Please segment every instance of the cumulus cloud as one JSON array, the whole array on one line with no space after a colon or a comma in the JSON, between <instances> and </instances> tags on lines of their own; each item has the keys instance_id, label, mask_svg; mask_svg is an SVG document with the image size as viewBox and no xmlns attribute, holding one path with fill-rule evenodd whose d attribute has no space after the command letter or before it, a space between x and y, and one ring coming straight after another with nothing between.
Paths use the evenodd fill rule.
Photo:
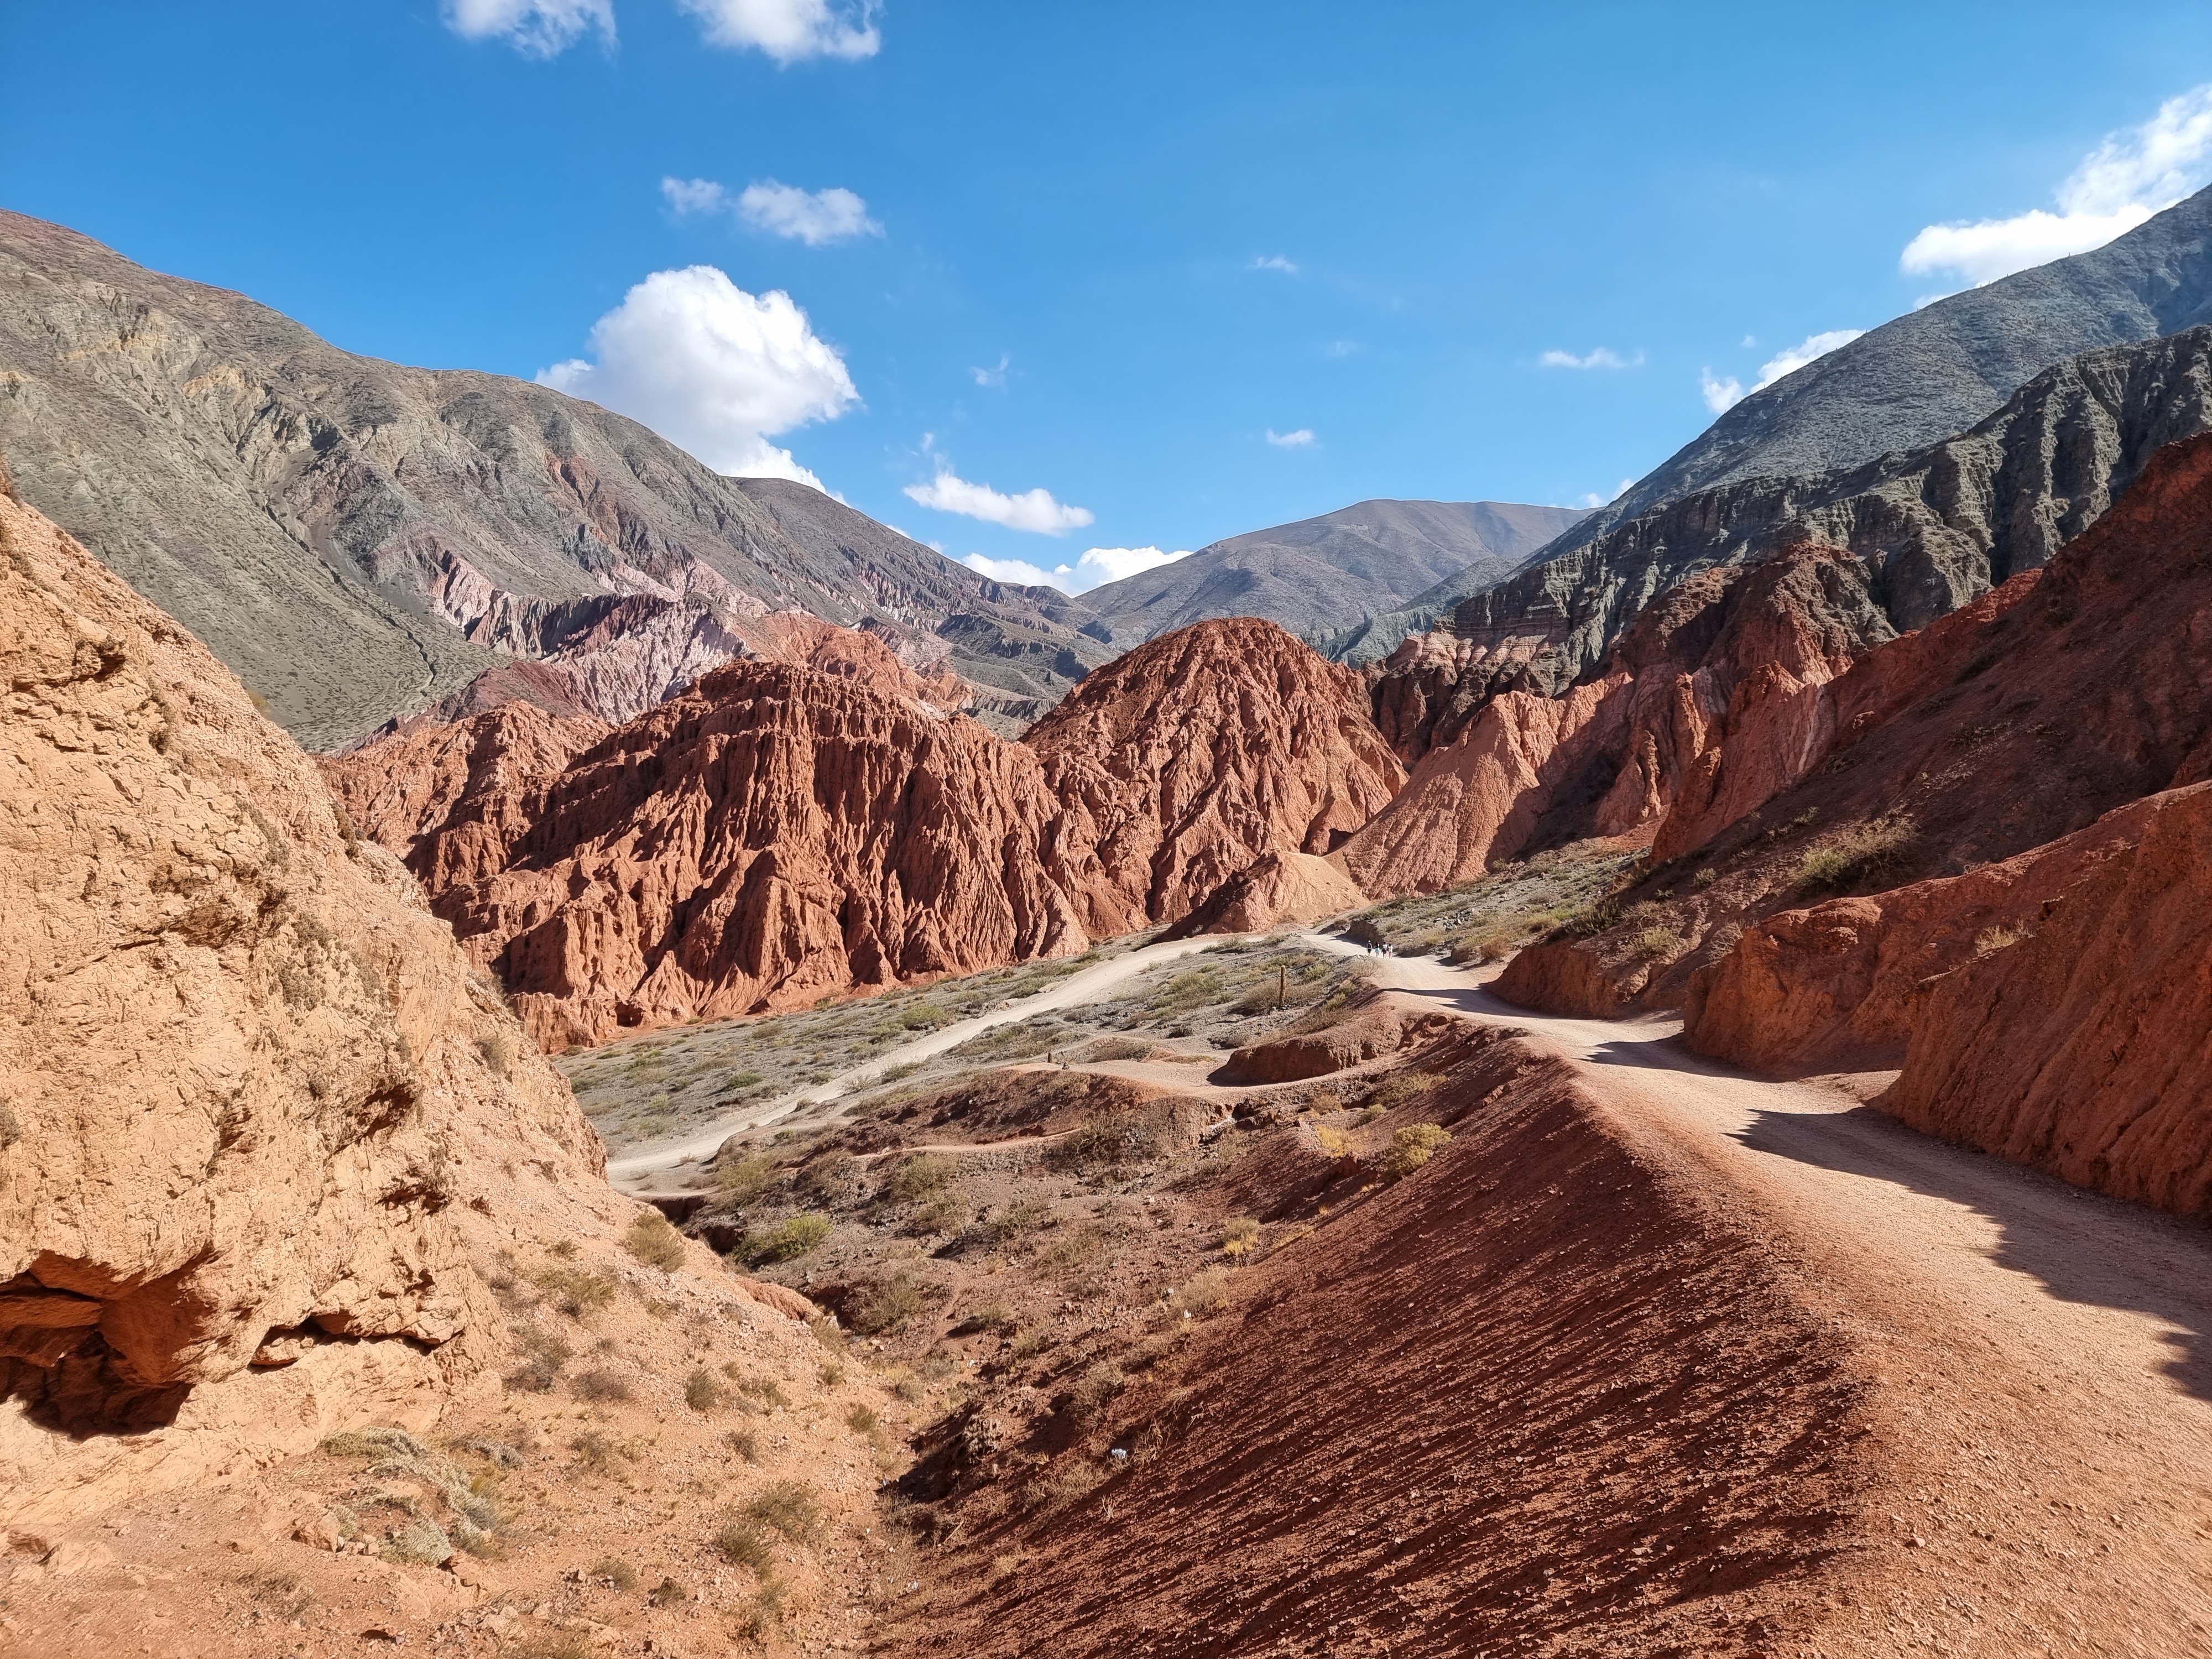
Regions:
<instances>
[{"instance_id":1,"label":"cumulus cloud","mask_svg":"<svg viewBox=\"0 0 2212 1659\"><path fill-rule=\"evenodd\" d=\"M1955 273L1977 287L2023 269L2102 246L2203 186L2212 173L2212 82L2166 101L2149 122L2108 137L2075 167L2057 190L2057 213L2036 209L2010 218L1928 226L1913 238L1900 255L1900 268L1908 274Z\"/></svg>"},{"instance_id":2,"label":"cumulus cloud","mask_svg":"<svg viewBox=\"0 0 2212 1659\"><path fill-rule=\"evenodd\" d=\"M1749 391L1753 392L1765 389L1792 372L1863 336L1864 330L1835 330L1816 333L1794 346L1784 349L1761 366L1759 377ZM1722 413L1749 394L1736 377L1717 377L1709 368L1701 370L1701 392L1708 408L1715 414Z\"/></svg>"},{"instance_id":3,"label":"cumulus cloud","mask_svg":"<svg viewBox=\"0 0 2212 1659\"><path fill-rule=\"evenodd\" d=\"M1316 434L1310 429L1302 428L1289 432L1279 434L1270 428L1264 432L1267 442L1274 447L1290 448L1311 447L1316 442Z\"/></svg>"},{"instance_id":4,"label":"cumulus cloud","mask_svg":"<svg viewBox=\"0 0 2212 1659\"><path fill-rule=\"evenodd\" d=\"M709 43L737 49L757 49L781 65L817 57L856 60L875 55L882 41L874 21L877 6L870 0L854 5L834 5L830 0L678 0L683 9L699 18Z\"/></svg>"},{"instance_id":5,"label":"cumulus cloud","mask_svg":"<svg viewBox=\"0 0 2212 1659\"><path fill-rule=\"evenodd\" d=\"M1644 353L1638 349L1632 357L1626 357L1607 348L1599 347L1581 356L1559 349L1546 350L1539 359L1540 367L1577 370L1620 370L1641 366L1645 360Z\"/></svg>"},{"instance_id":6,"label":"cumulus cloud","mask_svg":"<svg viewBox=\"0 0 2212 1659\"><path fill-rule=\"evenodd\" d=\"M1575 504L1580 507L1593 510L1605 506L1626 494L1632 486L1635 480L1625 477L1620 482L1615 489L1610 495L1602 496L1595 492L1587 493Z\"/></svg>"},{"instance_id":7,"label":"cumulus cloud","mask_svg":"<svg viewBox=\"0 0 2212 1659\"><path fill-rule=\"evenodd\" d=\"M820 480L767 438L816 420L835 419L859 398L839 353L815 335L804 311L780 289L757 296L736 287L720 270L703 265L653 273L629 290L620 305L600 318L589 335L594 361L570 360L540 371L537 381L635 418L719 471L734 477L786 477L821 488Z\"/></svg>"},{"instance_id":8,"label":"cumulus cloud","mask_svg":"<svg viewBox=\"0 0 2212 1659\"><path fill-rule=\"evenodd\" d=\"M738 199L738 216L759 229L816 246L865 235L883 236L883 227L867 216L863 198L848 190L836 186L812 192L769 179L749 185Z\"/></svg>"},{"instance_id":9,"label":"cumulus cloud","mask_svg":"<svg viewBox=\"0 0 2212 1659\"><path fill-rule=\"evenodd\" d=\"M1250 268L1254 270L1268 270L1293 275L1299 273L1300 265L1286 258L1277 255L1256 257L1252 262Z\"/></svg>"},{"instance_id":10,"label":"cumulus cloud","mask_svg":"<svg viewBox=\"0 0 2212 1659\"><path fill-rule=\"evenodd\" d=\"M541 57L556 56L587 32L596 29L608 43L616 39L612 0L443 0L442 13L447 27L469 40L503 39L526 54Z\"/></svg>"},{"instance_id":11,"label":"cumulus cloud","mask_svg":"<svg viewBox=\"0 0 2212 1659\"><path fill-rule=\"evenodd\" d=\"M812 192L772 179L754 182L734 197L720 182L701 179L682 179L664 176L660 189L672 210L680 216L728 212L756 228L817 246L865 235L884 235L883 226L867 216L866 201L853 191L836 186Z\"/></svg>"},{"instance_id":12,"label":"cumulus cloud","mask_svg":"<svg viewBox=\"0 0 2212 1659\"><path fill-rule=\"evenodd\" d=\"M1070 594L1080 594L1103 585L1189 556L1190 549L1169 552L1150 546L1139 548L1092 548L1071 564L1064 562L1049 570L1024 561L992 558L981 554L969 554L962 561L968 567L999 581L1033 586L1051 586Z\"/></svg>"},{"instance_id":13,"label":"cumulus cloud","mask_svg":"<svg viewBox=\"0 0 2212 1659\"><path fill-rule=\"evenodd\" d=\"M930 483L907 486L903 493L924 507L994 523L1015 530L1055 536L1093 523L1095 515L1086 508L1060 503L1042 487L1011 495L961 478L945 466Z\"/></svg>"}]
</instances>

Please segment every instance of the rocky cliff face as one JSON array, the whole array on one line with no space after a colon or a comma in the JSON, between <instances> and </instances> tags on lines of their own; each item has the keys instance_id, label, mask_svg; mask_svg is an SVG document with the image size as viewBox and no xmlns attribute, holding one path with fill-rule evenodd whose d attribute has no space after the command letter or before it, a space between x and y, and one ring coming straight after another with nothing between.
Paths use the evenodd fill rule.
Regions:
<instances>
[{"instance_id":1,"label":"rocky cliff face","mask_svg":"<svg viewBox=\"0 0 2212 1659\"><path fill-rule=\"evenodd\" d=\"M2190 1215L2212 1214L2212 1071L2201 1036L2212 1026L2204 965L2212 957L2212 784L2197 784L2135 801L2071 836L1968 873L1772 916L1692 985L1685 1034L1698 1051L1771 1071L1901 1063L1898 1082L1875 1103L1917 1127L2117 1196Z\"/></svg>"},{"instance_id":2,"label":"rocky cliff face","mask_svg":"<svg viewBox=\"0 0 2212 1659\"><path fill-rule=\"evenodd\" d=\"M1678 853L1626 893L1595 933L1525 951L1498 983L1502 993L1533 1006L1611 1009L1638 997L1652 1005L1681 1000L1693 973L1724 954L1735 929L1832 893L1876 890L2003 860L2084 829L2113 807L2212 775L2212 435L2161 450L2120 503L2044 569L2024 572L1962 611L1874 650L1838 678L1741 714L1729 739L1741 755L1804 758L1770 775L1796 781L1733 820L1711 790L1686 799L1688 816L1669 833ZM1760 767L1747 763L1736 805L1759 793Z\"/></svg>"},{"instance_id":3,"label":"rocky cliff face","mask_svg":"<svg viewBox=\"0 0 2212 1659\"><path fill-rule=\"evenodd\" d=\"M722 477L635 422L540 386L489 374L411 369L346 354L244 296L153 273L61 227L0 212L0 438L22 492L145 595L194 630L305 743L329 748L456 694L484 707L498 688L462 689L517 656L553 665L546 691L605 720L629 719L708 668L741 654L746 622L793 607L848 625L873 617L945 641L952 671L992 689L983 702L1040 712L1109 650L1077 631L1087 615L1059 594L997 585L802 485Z\"/></svg>"},{"instance_id":4,"label":"rocky cliff face","mask_svg":"<svg viewBox=\"0 0 2212 1659\"><path fill-rule=\"evenodd\" d=\"M1407 674L1389 683L1383 729L1419 758L1404 790L1333 858L1366 892L1377 896L1442 890L1531 850L1588 837L1669 840L1719 816L1747 810L1803 774L1827 729L1815 692L1874 644L1892 636L1859 562L1825 549L1804 547L1757 565L1708 570L1679 585L1651 605L1609 657L1603 674L1554 698L1514 690L1472 705L1457 696L1447 657L1432 680Z\"/></svg>"},{"instance_id":5,"label":"rocky cliff face","mask_svg":"<svg viewBox=\"0 0 2212 1659\"><path fill-rule=\"evenodd\" d=\"M514 1227L604 1226L609 1214L598 1139L487 978L470 969L394 859L351 834L308 762L203 647L37 514L0 497L0 1528L40 1529L126 1494L255 1467L362 1421L428 1421L449 1389L484 1361L479 1336L490 1307L466 1250Z\"/></svg>"},{"instance_id":6,"label":"rocky cliff face","mask_svg":"<svg viewBox=\"0 0 2212 1659\"><path fill-rule=\"evenodd\" d=\"M1150 642L1091 676L1024 740L1043 762L1051 787L1072 814L1070 830L1095 848L1096 874L1081 882L1101 933L1182 917L1261 854L1274 849L1325 855L1370 820L1404 783L1404 770L1370 720L1359 677L1324 660L1271 623L1235 617L1200 624Z\"/></svg>"}]
</instances>

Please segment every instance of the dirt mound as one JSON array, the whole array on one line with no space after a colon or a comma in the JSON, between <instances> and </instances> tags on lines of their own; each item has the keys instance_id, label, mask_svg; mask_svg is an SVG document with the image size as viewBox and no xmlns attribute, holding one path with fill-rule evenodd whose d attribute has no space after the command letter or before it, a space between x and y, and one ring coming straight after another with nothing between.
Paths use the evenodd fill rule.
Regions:
<instances>
[{"instance_id":1,"label":"dirt mound","mask_svg":"<svg viewBox=\"0 0 2212 1659\"><path fill-rule=\"evenodd\" d=\"M1235 1050L1211 1081L1236 1085L1291 1082L1327 1075L1428 1041L1450 1023L1449 1016L1419 1010L1371 988L1352 997L1339 1008L1304 1016L1267 1041Z\"/></svg>"},{"instance_id":2,"label":"dirt mound","mask_svg":"<svg viewBox=\"0 0 2212 1659\"><path fill-rule=\"evenodd\" d=\"M910 1650L984 1656L1350 1650L1449 1655L1551 1644L1577 1653L1740 1652L1819 1644L1833 1621L1822 1565L1854 1533L1846 1515L1863 1480L1852 1445L1862 1385L1843 1342L1797 1301L1789 1274L1753 1236L1686 1194L1579 1090L1570 1067L1499 1033L1467 1033L1454 1053L1424 1058L1446 1075L1376 1127L1455 1124L1455 1136L1405 1179L1362 1193L1358 1164L1232 1284L1225 1306L1168 1358L1137 1362L1018 1443L989 1432L948 1439L937 1504L951 1528L932 1618L902 1632Z\"/></svg>"},{"instance_id":3,"label":"dirt mound","mask_svg":"<svg viewBox=\"0 0 2212 1659\"><path fill-rule=\"evenodd\" d=\"M1366 904L1366 896L1346 876L1324 859L1310 854L1279 850L1267 854L1224 884L1162 937L1173 939L1207 933L1258 933L1281 927L1309 923Z\"/></svg>"},{"instance_id":4,"label":"dirt mound","mask_svg":"<svg viewBox=\"0 0 2212 1659\"><path fill-rule=\"evenodd\" d=\"M1096 934L1182 917L1259 858L1274 851L1324 855L1376 815L1404 782L1404 770L1373 726L1360 677L1324 659L1276 625L1248 617L1205 622L1151 641L1091 674L1025 737L1075 823L1086 824L1096 864L1079 881Z\"/></svg>"},{"instance_id":5,"label":"dirt mound","mask_svg":"<svg viewBox=\"0 0 2212 1659\"><path fill-rule=\"evenodd\" d=\"M1801 780L1624 890L1589 937L1554 943L1589 960L1571 974L1538 951L1510 966L1497 989L1525 1006L1546 1007L1552 987L1603 981L1615 1006L1680 1002L1694 971L1719 959L1743 927L1815 900L1960 872L2069 835L2128 801L2197 781L2212 771L2212 644L2202 618L2212 612L2212 439L2199 437L2160 450L2122 501L2044 568L2019 575L1967 608L1882 647L1812 694L1819 707L1780 708L1770 722L1753 713L1727 740L1760 752L1790 748L1790 731L1832 733L1807 760Z\"/></svg>"},{"instance_id":6,"label":"dirt mound","mask_svg":"<svg viewBox=\"0 0 2212 1659\"><path fill-rule=\"evenodd\" d=\"M329 1430L386 1415L427 1421L452 1388L483 1367L489 1300L463 1254L473 1205L532 1207L550 1224L588 1225L619 1212L599 1179L604 1152L562 1083L418 899L397 861L346 828L309 763L204 649L40 518L0 499L0 657L15 692L0 720L0 808L12 854L0 864L0 957L12 1019L0 1034L0 1524L35 1530L149 1487L184 1485L306 1449Z\"/></svg>"}]
</instances>

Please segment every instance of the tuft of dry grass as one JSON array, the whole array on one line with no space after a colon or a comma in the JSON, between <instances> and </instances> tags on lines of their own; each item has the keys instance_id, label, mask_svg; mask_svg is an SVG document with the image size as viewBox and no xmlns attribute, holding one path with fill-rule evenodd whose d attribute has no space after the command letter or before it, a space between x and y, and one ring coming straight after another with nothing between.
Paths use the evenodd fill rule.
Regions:
<instances>
[{"instance_id":1,"label":"tuft of dry grass","mask_svg":"<svg viewBox=\"0 0 2212 1659\"><path fill-rule=\"evenodd\" d=\"M634 1257L646 1265L664 1270L672 1270L682 1264L685 1253L683 1237L659 1211L649 1211L638 1214L623 1237L623 1245Z\"/></svg>"},{"instance_id":2,"label":"tuft of dry grass","mask_svg":"<svg viewBox=\"0 0 2212 1659\"><path fill-rule=\"evenodd\" d=\"M1395 1133L1391 1149L1385 1159L1383 1173L1389 1181L1401 1180L1426 1164L1438 1148L1450 1142L1449 1132L1433 1123L1420 1123L1402 1127Z\"/></svg>"},{"instance_id":3,"label":"tuft of dry grass","mask_svg":"<svg viewBox=\"0 0 2212 1659\"><path fill-rule=\"evenodd\" d=\"M703 1366L693 1370L687 1380L685 1390L686 1403L691 1410L703 1414L720 1409L726 1401L725 1389Z\"/></svg>"},{"instance_id":4,"label":"tuft of dry grass","mask_svg":"<svg viewBox=\"0 0 2212 1659\"><path fill-rule=\"evenodd\" d=\"M825 1523L825 1513L815 1491L800 1482L787 1480L772 1484L752 1499L744 1509L743 1517L775 1530L795 1544L809 1545L818 1540Z\"/></svg>"},{"instance_id":5,"label":"tuft of dry grass","mask_svg":"<svg viewBox=\"0 0 2212 1659\"><path fill-rule=\"evenodd\" d=\"M1224 1221L1219 1248L1225 1255L1236 1257L1255 1253L1259 1248L1261 1231L1261 1224L1255 1219L1247 1217L1234 1217Z\"/></svg>"},{"instance_id":6,"label":"tuft of dry grass","mask_svg":"<svg viewBox=\"0 0 2212 1659\"><path fill-rule=\"evenodd\" d=\"M634 1398L633 1392L626 1382L612 1371L600 1367L578 1374L571 1384L578 1397L596 1402L625 1401Z\"/></svg>"},{"instance_id":7,"label":"tuft of dry grass","mask_svg":"<svg viewBox=\"0 0 2212 1659\"><path fill-rule=\"evenodd\" d=\"M1917 825L1908 814L1898 813L1848 827L1830 834L1804 854L1798 871L1798 884L1809 890L1838 890L1890 872L1901 863L1917 836Z\"/></svg>"}]
</instances>

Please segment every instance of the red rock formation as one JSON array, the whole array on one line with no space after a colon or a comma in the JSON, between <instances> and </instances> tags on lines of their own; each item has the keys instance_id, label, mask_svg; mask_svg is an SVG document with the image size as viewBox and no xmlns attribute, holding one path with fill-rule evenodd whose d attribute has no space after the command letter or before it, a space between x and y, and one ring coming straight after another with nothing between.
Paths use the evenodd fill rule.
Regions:
<instances>
[{"instance_id":1,"label":"red rock formation","mask_svg":"<svg viewBox=\"0 0 2212 1659\"><path fill-rule=\"evenodd\" d=\"M2159 451L2120 503L2043 569L2022 574L1971 606L1877 649L1816 693L1834 735L1801 780L1623 893L1622 924L1589 938L1525 954L1498 981L1498 993L1534 1007L1589 1007L1594 1000L1558 1000L1605 981L1595 1003L1664 1005L1686 996L1692 975L1735 941L1725 932L1820 897L1816 856L1886 823L1898 832L1884 860L1850 867L1828 890L1890 887L1998 861L2079 830L2125 802L2212 776L2212 438L2197 438ZM1654 956L1640 940L1663 927L1677 943ZM1738 736L1757 747L1788 722L1759 738L1755 718ZM1551 958L1563 950L1589 959L1577 969Z\"/></svg>"},{"instance_id":2,"label":"red rock formation","mask_svg":"<svg viewBox=\"0 0 2212 1659\"><path fill-rule=\"evenodd\" d=\"M1370 720L1364 684L1354 672L1328 662L1276 625L1249 617L1208 621L1152 641L1092 673L1025 737L1071 815L1066 833L1096 849L1078 877L1090 927L1098 934L1181 917L1260 856L1274 850L1325 854L1369 821L1404 783L1404 770Z\"/></svg>"},{"instance_id":3,"label":"red rock formation","mask_svg":"<svg viewBox=\"0 0 2212 1659\"><path fill-rule=\"evenodd\" d=\"M350 836L309 762L207 651L41 518L0 497L0 1528L39 1531L126 1495L251 1469L360 1422L428 1422L454 1384L483 1364L493 1308L465 1255L496 1231L604 1222L615 1207L599 1177L602 1151L572 1098L388 854Z\"/></svg>"},{"instance_id":4,"label":"red rock formation","mask_svg":"<svg viewBox=\"0 0 2212 1659\"><path fill-rule=\"evenodd\" d=\"M1057 812L1036 757L968 720L879 693L846 676L750 661L718 669L681 696L567 759L547 721L498 711L387 760L380 743L332 764L344 797L380 836L405 836L408 816L375 812L374 800L422 800L434 790L389 781L467 753L471 786L449 796L453 810L413 831L408 859L472 956L498 971L532 1030L555 1046L602 1040L621 1026L798 1006L848 988L1083 949L1090 940L1046 860L1047 828ZM521 763L510 764L499 744L513 738L532 743Z\"/></svg>"},{"instance_id":5,"label":"red rock formation","mask_svg":"<svg viewBox=\"0 0 2212 1659\"><path fill-rule=\"evenodd\" d=\"M1083 687L1027 745L1010 744L930 701L954 686L910 669L876 638L796 618L769 618L768 641L811 665L733 664L613 733L530 708L501 708L447 728L400 733L328 763L332 785L369 836L402 853L473 955L501 975L534 1031L556 1046L600 1041L620 1027L795 1006L834 992L1082 949L1093 939L1178 917L1270 854L1282 855L1248 896L1275 918L1359 902L1355 888L1309 859L1386 801L1402 774L1365 718L1358 679L1263 622L1212 622L1146 646Z\"/></svg>"},{"instance_id":6,"label":"red rock formation","mask_svg":"<svg viewBox=\"0 0 2212 1659\"><path fill-rule=\"evenodd\" d=\"M1824 549L1798 548L1755 566L1717 568L1691 578L1648 608L1612 654L1603 677L1551 698L1520 690L1502 693L1457 723L1431 723L1437 744L1422 755L1405 790L1334 859L1365 890L1377 896L1438 890L1472 879L1533 847L1589 837L1677 840L1692 826L1741 814L1801 775L1826 733L1817 690L1889 630L1866 594L1864 568L1855 560Z\"/></svg>"},{"instance_id":7,"label":"red rock formation","mask_svg":"<svg viewBox=\"0 0 2212 1659\"><path fill-rule=\"evenodd\" d=\"M1183 938L1204 933L1252 933L1315 921L1367 905L1367 896L1328 860L1309 854L1279 851L1267 854L1224 884L1168 932L1166 938Z\"/></svg>"},{"instance_id":8,"label":"red rock formation","mask_svg":"<svg viewBox=\"0 0 2212 1659\"><path fill-rule=\"evenodd\" d=\"M1215 1079L1224 1084L1250 1085L1296 1081L1326 1075L1436 1039L1462 1024L1456 1016L1371 988L1342 1009L1302 1018L1267 1041L1235 1050Z\"/></svg>"},{"instance_id":9,"label":"red rock formation","mask_svg":"<svg viewBox=\"0 0 2212 1659\"><path fill-rule=\"evenodd\" d=\"M2074 1183L2188 1215L2212 1214L2212 784L2198 784L2136 801L2074 835L1971 873L1771 917L1698 978L1686 1011L1686 1037L1698 1051L1770 1070L1903 1060L1899 1080L1877 1103L1917 1128L2046 1170Z\"/></svg>"}]
</instances>

